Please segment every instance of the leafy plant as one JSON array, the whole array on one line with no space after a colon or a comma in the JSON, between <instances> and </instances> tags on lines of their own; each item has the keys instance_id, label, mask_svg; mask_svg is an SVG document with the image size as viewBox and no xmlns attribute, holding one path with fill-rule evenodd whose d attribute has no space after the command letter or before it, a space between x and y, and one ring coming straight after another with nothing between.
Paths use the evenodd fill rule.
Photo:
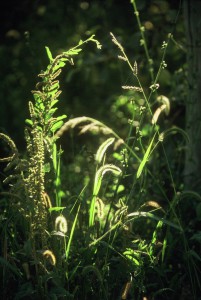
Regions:
<instances>
[{"instance_id":1,"label":"leafy plant","mask_svg":"<svg viewBox=\"0 0 201 300\"><path fill-rule=\"evenodd\" d=\"M66 115L56 116L59 102L58 98L61 92L58 77L66 63L73 65L73 58L80 53L84 44L90 42L95 42L97 49L101 48L100 43L92 36L71 49L60 54L53 58L50 49L46 47L49 63L46 70L39 74L40 80L33 92L34 101L29 103L29 116L25 130L26 150L22 157L13 141L7 134L0 133L0 138L12 152L0 161L6 164L5 173L11 172L4 181L7 189L2 192L1 239L3 244L0 258L2 283L1 299L91 299L95 298L100 299L142 299L150 296L154 299L169 299L169 294L175 293L180 270L172 277L175 266L179 269L177 262L172 266L174 246L178 246L177 237L183 252L194 297L199 284L199 271L196 266L200 259L197 249L190 246L200 242L200 231L190 235L190 243L187 238L185 223L180 215L179 206L183 198L193 198L200 202L200 196L192 192L183 192L180 181L179 187L174 179L174 174L165 146L167 137L180 133L188 141L187 133L175 126L167 129L161 120L169 115L171 103L168 97L159 93L159 80L163 70L167 67L165 59L172 35L168 35L167 40L162 43L160 64L156 70L147 45L144 26L142 26L135 1L131 1L141 35L140 44L144 49L147 62L150 80L149 88L143 86L140 77L140 69L138 61L131 62L124 48L115 35L111 33L112 42L116 45L119 52L118 58L130 68L133 77L134 85L122 85L123 91L112 107L112 112L122 118L121 122L126 128L119 133L104 122L85 116L68 119ZM77 126L81 135L90 133L96 142L93 150L92 163L79 155L74 154L78 176L63 161L64 152L60 146L65 133L76 131ZM73 182L73 192L69 191L68 183ZM197 218L200 218L199 204L196 208ZM86 170L77 165L82 160ZM8 289L12 284L13 290Z\"/></svg>"},{"instance_id":2,"label":"leafy plant","mask_svg":"<svg viewBox=\"0 0 201 300\"><path fill-rule=\"evenodd\" d=\"M23 292L20 290L16 297L20 299L26 295L32 294L36 295L40 294L41 299L48 293L47 286L47 282L51 277L46 265L46 259L53 266L57 264L57 259L54 253L58 249L48 250L54 247L51 240L51 233L53 229L51 211L60 211L64 209L61 205L60 172L60 156L61 152L57 151L55 134L62 125L66 115L54 116L57 109L58 98L61 92L59 89L59 81L56 79L67 62L73 64L73 56L77 55L81 50L82 45L88 42L95 42L98 48L101 47L100 43L92 36L84 41L80 41L77 46L57 56L53 59L52 55L48 47L46 47L47 54L50 62L46 70L38 75L42 79L36 86L36 90L32 91L34 98L34 103L30 101L29 106L30 119L26 119L25 137L27 145L27 153L22 160L15 144L7 135L1 133L0 137L9 146L12 153L9 157L1 158L1 162L7 162L5 172L12 170L13 174L8 176L3 182L10 185L10 191L2 193L5 197L10 198L9 204L6 208L4 212L5 227L2 226L3 233L5 230L4 248L5 246L4 256L10 255L19 262L20 274L23 274L22 265L26 266L27 278L34 276L34 285L23 286L26 291ZM64 238L64 242L66 249L66 260L68 255L74 227L72 227L71 233L67 246L64 227L65 222L60 220L60 235ZM9 270L9 262L3 259L5 271ZM31 275L29 269L32 264L35 270L35 275ZM8 235L12 235L12 239L9 239L9 244L6 243ZM56 203L52 199L55 195ZM58 216L56 222L56 227L58 222ZM53 184L54 189L50 188ZM12 249L10 254L7 253Z\"/></svg>"}]
</instances>

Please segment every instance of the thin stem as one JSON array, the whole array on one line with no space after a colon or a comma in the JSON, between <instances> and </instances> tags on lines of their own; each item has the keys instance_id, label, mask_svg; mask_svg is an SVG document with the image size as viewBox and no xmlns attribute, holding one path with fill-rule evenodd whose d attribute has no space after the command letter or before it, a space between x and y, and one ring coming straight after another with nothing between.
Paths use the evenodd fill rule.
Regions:
<instances>
[{"instance_id":1,"label":"thin stem","mask_svg":"<svg viewBox=\"0 0 201 300\"><path fill-rule=\"evenodd\" d=\"M153 61L150 56L149 53L145 37L144 32L144 26L142 26L139 16L139 11L138 13L137 7L135 1L136 0L131 0L131 4L132 4L134 9L134 13L136 17L137 21L140 31L142 39L142 45L144 48L147 59L149 66L149 70L151 78L151 81L154 82L153 64Z\"/></svg>"}]
</instances>

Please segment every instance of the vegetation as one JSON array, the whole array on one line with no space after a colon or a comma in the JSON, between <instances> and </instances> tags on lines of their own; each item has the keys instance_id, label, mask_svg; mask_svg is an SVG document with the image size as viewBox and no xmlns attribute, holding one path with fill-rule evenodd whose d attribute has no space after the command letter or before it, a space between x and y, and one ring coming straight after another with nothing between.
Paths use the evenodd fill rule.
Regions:
<instances>
[{"instance_id":1,"label":"vegetation","mask_svg":"<svg viewBox=\"0 0 201 300\"><path fill-rule=\"evenodd\" d=\"M40 79L32 93L34 99L28 102L28 117L25 121L23 149L16 144L4 127L0 135L2 153L0 161L3 166L0 203L1 211L0 231L1 235L0 261L1 299L95 299L200 299L200 232L198 228L201 216L200 195L198 190L187 190L184 183L183 172L185 168L185 153L189 140L182 115L176 118L185 104L181 102L186 95L185 77L181 77L181 68L175 70L171 80L168 60L173 53L179 57L182 47L175 39L171 30L157 46L157 59L154 55L146 34L152 23L142 23L141 14L146 7L136 5L136 1L132 0L129 8L134 14L138 30L135 36L142 47L135 59L122 41L121 34L110 33L110 42L111 52L115 52L116 59L108 63L101 51L106 51L93 33L68 50L57 49L55 57L49 47L45 47L49 65L38 75ZM98 71L103 75L108 73L99 66L94 67L92 63L104 60L104 68L113 67L117 73L117 66L123 74L129 74L129 78L125 78L116 91L108 96L110 100L106 103L96 101L95 87L89 91ZM82 86L82 76L88 80L83 105L80 99L74 106L68 104L73 110L77 107L76 116L68 116L60 95L66 82L72 82L73 92ZM93 117L91 106L87 98L90 92L96 108L100 106L99 120L95 111ZM174 25L180 24L178 18L179 13L176 9ZM84 106L88 116L77 115ZM98 101L105 94L98 86ZM84 75L91 66L92 70L92 77ZM109 82L112 91L119 81ZM79 2L86 9L88 2ZM143 61L139 60L143 52ZM80 79L78 84L75 75ZM182 71L187 72L184 65Z\"/></svg>"}]
</instances>

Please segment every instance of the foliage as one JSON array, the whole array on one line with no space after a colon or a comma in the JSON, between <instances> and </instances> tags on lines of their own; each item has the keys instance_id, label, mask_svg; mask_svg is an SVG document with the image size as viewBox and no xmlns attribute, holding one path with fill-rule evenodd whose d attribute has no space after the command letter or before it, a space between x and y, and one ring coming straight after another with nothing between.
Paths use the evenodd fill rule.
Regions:
<instances>
[{"instance_id":1,"label":"foliage","mask_svg":"<svg viewBox=\"0 0 201 300\"><path fill-rule=\"evenodd\" d=\"M67 51L63 51L53 59L50 49L46 47L49 63L45 71L39 73L40 80L33 92L34 102L29 101L29 117L26 121L25 135L26 151L21 155L12 139L6 133L0 133L0 138L10 154L0 160L5 166L4 172L5 176L1 194L1 254L0 258L1 270L1 299L94 299L140 299L144 298L157 299L198 298L200 286L199 277L199 257L200 234L196 227L200 220L200 195L191 191L184 191L181 173L183 165L184 143L188 138L184 130L168 120L171 116L173 102L161 92L161 79L165 71L169 72L167 67L168 49L172 50L173 36L170 32L157 50L161 60L156 60L149 49L146 28L142 25L136 1L130 1L139 28L138 39L145 53L145 62L141 63L139 56L131 59L116 34L110 33L120 63L131 70L132 84L123 83L120 96L112 95L113 102L109 110L109 120L105 115L105 121L99 121L95 118L85 116L66 119L66 114L55 116L59 109L60 84L58 77L66 63L74 64L74 56L78 64L89 67L85 62L81 53L82 46L89 42L94 42L100 51L101 45L93 35ZM184 203L184 199L193 203L193 210L187 214L189 204ZM67 78L74 78L75 70L68 70ZM172 143L175 150L175 158L172 154ZM149 79L144 79L143 70ZM72 80L76 88L78 83ZM66 138L69 142L66 148ZM86 147L81 146L84 141ZM186 284L189 290L185 289Z\"/></svg>"}]
</instances>

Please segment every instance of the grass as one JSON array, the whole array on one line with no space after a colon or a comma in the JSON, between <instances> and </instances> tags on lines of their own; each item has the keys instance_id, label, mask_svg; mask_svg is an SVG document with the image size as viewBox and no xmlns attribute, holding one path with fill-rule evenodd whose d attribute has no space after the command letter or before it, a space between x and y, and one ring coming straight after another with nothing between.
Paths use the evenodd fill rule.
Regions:
<instances>
[{"instance_id":1,"label":"grass","mask_svg":"<svg viewBox=\"0 0 201 300\"><path fill-rule=\"evenodd\" d=\"M194 192L183 192L175 182L174 175L165 147L166 138L171 134L180 133L187 138L183 129L173 127L162 131L159 116L165 112L167 116L170 111L170 101L166 96L160 95L158 80L162 71L166 67L165 58L171 34L161 48L161 62L158 70L154 71L154 65L150 57L135 1L131 1L141 34L141 41L148 61L151 81L149 91L142 86L138 72L138 62L131 63L123 47L112 32L112 41L120 52L119 59L131 69L136 86L123 86L124 96L120 99L129 111L127 135L123 138L114 129L95 119L83 116L66 121L67 115L55 116L59 105L60 87L58 77L66 63L74 64L73 58L78 55L85 43L92 42L100 49L100 43L92 36L71 49L53 58L50 48L46 47L49 64L46 70L38 74L41 79L33 93L34 101L28 103L30 115L25 128L26 152L19 154L15 143L6 135L1 132L0 137L10 150L10 154L0 160L7 165L5 169L6 177L1 194L1 255L0 259L1 271L1 299L78 299L162 299L185 299L187 293L183 286L188 283L191 299L197 299L197 292L200 287L199 278L200 272L197 266L200 260L196 244L191 241L200 241L200 232L191 236L181 212L180 204L183 198L194 198L199 202L201 197ZM81 134L92 134L100 145L94 150L93 163L83 162L88 169L87 173L83 171L78 179L63 162L62 158L65 153L62 149L60 138L77 127ZM73 183L75 191L73 195L67 191L68 182L65 182L65 172ZM183 257L175 259L174 255L175 251ZM178 280L183 284L180 290L177 285ZM165 168L165 178L159 173ZM187 271L186 275L182 275L183 270Z\"/></svg>"}]
</instances>

